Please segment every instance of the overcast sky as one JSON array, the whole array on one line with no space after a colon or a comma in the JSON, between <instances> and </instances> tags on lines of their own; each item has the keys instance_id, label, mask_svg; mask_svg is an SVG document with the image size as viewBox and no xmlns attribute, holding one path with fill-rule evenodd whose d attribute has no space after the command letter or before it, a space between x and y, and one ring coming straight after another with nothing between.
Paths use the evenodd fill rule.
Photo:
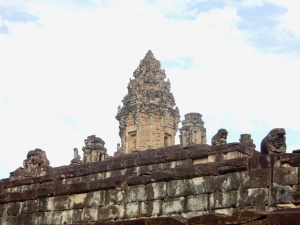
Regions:
<instances>
[{"instance_id":1,"label":"overcast sky","mask_svg":"<svg viewBox=\"0 0 300 225\"><path fill-rule=\"evenodd\" d=\"M229 131L228 142L238 142L242 133L251 133L258 150L262 139L272 128L281 127L286 129L288 152L300 148L300 52L300 3L296 0L189 0L123 0L85 0L52 1L34 0L0 0L0 152L0 178L8 177L10 173L22 165L28 151L37 148L45 150L51 166L69 165L73 157L73 148L78 147L80 153L86 137L94 134L103 139L109 155L113 155L120 140L118 133L118 122L115 118L117 109L126 93L129 80L148 50L152 51L161 64L171 82L171 88L182 119L187 112L201 112L207 131L208 144L219 128L225 128Z\"/></svg>"}]
</instances>

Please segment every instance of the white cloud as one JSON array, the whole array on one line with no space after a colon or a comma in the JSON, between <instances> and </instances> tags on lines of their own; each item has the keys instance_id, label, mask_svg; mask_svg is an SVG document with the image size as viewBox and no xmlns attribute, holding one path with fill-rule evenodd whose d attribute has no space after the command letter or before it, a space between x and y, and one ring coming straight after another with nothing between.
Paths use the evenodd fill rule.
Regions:
<instances>
[{"instance_id":1,"label":"white cloud","mask_svg":"<svg viewBox=\"0 0 300 225\"><path fill-rule=\"evenodd\" d=\"M299 19L300 5L299 1L291 0L287 0L283 1L279 0L264 0L266 1L285 8L287 10L285 13L281 15L277 18L279 22L278 27L278 32L279 34L283 32L283 31L287 31L291 32L298 38L300 38L300 21Z\"/></svg>"},{"instance_id":2,"label":"white cloud","mask_svg":"<svg viewBox=\"0 0 300 225\"><path fill-rule=\"evenodd\" d=\"M116 149L116 145L119 141L118 132L118 123L115 118L117 108L127 91L126 87L134 70L150 48L159 60L176 60L180 57L192 58L198 67L188 70L178 68L167 70L166 73L172 84L172 91L182 116L191 111L201 112L210 136L219 128L223 127L243 132L249 131L267 133L268 126L261 131L257 124L264 120L271 128L280 126L300 130L300 122L296 121L297 109L292 110L299 98L296 91L299 83L299 58L291 55L277 55L265 54L254 48L247 41L247 33L238 30L239 17L235 8L227 7L220 9L216 8L200 14L193 20L177 21L166 18L163 11L159 11L141 1L121 1L113 7L106 7L92 10L80 9L72 10L44 4L25 5L30 13L38 14L40 18L37 22L17 23L8 22L10 35L0 35L0 95L13 94L8 100L9 104L0 104L2 115L0 119L1 133L0 137L1 147L7 153L0 160L1 164L12 170L22 165L28 151L38 147L46 151L52 166L67 165L72 158L74 147L81 148L84 144L83 140L89 135L95 134L105 140L110 156Z\"/></svg>"}]
</instances>

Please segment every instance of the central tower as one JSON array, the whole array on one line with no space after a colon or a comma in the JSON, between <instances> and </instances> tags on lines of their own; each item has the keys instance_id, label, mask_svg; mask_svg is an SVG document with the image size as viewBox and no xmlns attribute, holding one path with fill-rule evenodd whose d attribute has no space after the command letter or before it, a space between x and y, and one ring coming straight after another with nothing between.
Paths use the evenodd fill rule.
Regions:
<instances>
[{"instance_id":1,"label":"central tower","mask_svg":"<svg viewBox=\"0 0 300 225\"><path fill-rule=\"evenodd\" d=\"M180 117L178 107L174 108L175 104L174 95L170 92L171 86L169 80L165 81L166 76L165 71L161 69L160 61L156 60L152 52L149 50L144 59L140 61L140 65L133 73L134 79L130 79L128 86L128 93L122 101L123 103L123 107L119 106L116 118L119 122L119 134L121 138L121 146L118 152L127 154L135 150L143 150L168 146L175 145L175 136L178 129L178 124L180 121Z\"/></svg>"}]
</instances>

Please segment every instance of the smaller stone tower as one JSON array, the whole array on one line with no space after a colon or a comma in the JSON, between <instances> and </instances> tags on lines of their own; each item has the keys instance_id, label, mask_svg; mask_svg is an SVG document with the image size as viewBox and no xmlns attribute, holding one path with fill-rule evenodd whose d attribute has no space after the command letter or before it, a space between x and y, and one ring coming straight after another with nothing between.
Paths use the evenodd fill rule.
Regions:
<instances>
[{"instance_id":1,"label":"smaller stone tower","mask_svg":"<svg viewBox=\"0 0 300 225\"><path fill-rule=\"evenodd\" d=\"M83 162L83 163L87 163L106 160L107 156L107 150L104 146L105 142L100 138L95 136L96 135L90 135L92 136L88 136L87 139L84 140L85 144L85 145L82 149L84 153Z\"/></svg>"},{"instance_id":2,"label":"smaller stone tower","mask_svg":"<svg viewBox=\"0 0 300 225\"><path fill-rule=\"evenodd\" d=\"M189 113L185 115L185 120L182 121L182 128L178 129L180 130L180 142L183 147L186 146L196 144L206 144L206 130L203 125L205 124L202 120L202 115L199 113Z\"/></svg>"}]
</instances>

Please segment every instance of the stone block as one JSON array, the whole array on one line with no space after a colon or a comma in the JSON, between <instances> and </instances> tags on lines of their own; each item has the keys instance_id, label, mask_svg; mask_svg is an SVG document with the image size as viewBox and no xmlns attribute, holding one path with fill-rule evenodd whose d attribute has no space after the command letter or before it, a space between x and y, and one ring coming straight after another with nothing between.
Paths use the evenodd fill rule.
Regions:
<instances>
[{"instance_id":1,"label":"stone block","mask_svg":"<svg viewBox=\"0 0 300 225\"><path fill-rule=\"evenodd\" d=\"M191 187L189 180L175 180L167 183L167 195L170 197L175 197L191 195L193 193Z\"/></svg>"},{"instance_id":2,"label":"stone block","mask_svg":"<svg viewBox=\"0 0 300 225\"><path fill-rule=\"evenodd\" d=\"M172 198L166 199L166 200L162 202L162 213L163 215L176 214L183 212L184 212L184 197L179 197L177 198Z\"/></svg>"},{"instance_id":3,"label":"stone block","mask_svg":"<svg viewBox=\"0 0 300 225\"><path fill-rule=\"evenodd\" d=\"M187 197L186 199L185 208L185 212L194 212L198 211L207 210L208 208L208 194L201 194L199 195L192 195Z\"/></svg>"},{"instance_id":4,"label":"stone block","mask_svg":"<svg viewBox=\"0 0 300 225\"><path fill-rule=\"evenodd\" d=\"M266 169L260 169L248 171L242 171L241 174L242 188L258 188L267 187L271 186L272 172L270 168Z\"/></svg>"},{"instance_id":5,"label":"stone block","mask_svg":"<svg viewBox=\"0 0 300 225\"><path fill-rule=\"evenodd\" d=\"M208 156L208 151L209 151L211 147L208 145L200 145L202 146L198 145L200 146L193 146L196 148L190 148L191 152L189 156L190 159L196 159L207 158Z\"/></svg>"},{"instance_id":6,"label":"stone block","mask_svg":"<svg viewBox=\"0 0 300 225\"><path fill-rule=\"evenodd\" d=\"M214 177L212 176L206 176L204 177L200 177L194 178L190 180L190 185L193 192L193 194L200 195L198 194L209 193L215 192Z\"/></svg>"},{"instance_id":7,"label":"stone block","mask_svg":"<svg viewBox=\"0 0 300 225\"><path fill-rule=\"evenodd\" d=\"M43 212L48 211L48 200L51 198L40 198L38 199L37 210L39 212ZM52 198L53 200L53 197Z\"/></svg>"},{"instance_id":8,"label":"stone block","mask_svg":"<svg viewBox=\"0 0 300 225\"><path fill-rule=\"evenodd\" d=\"M146 197L145 192L145 185L140 185L136 186L132 186L124 188L125 192L125 202L133 202L144 201Z\"/></svg>"},{"instance_id":9,"label":"stone block","mask_svg":"<svg viewBox=\"0 0 300 225\"><path fill-rule=\"evenodd\" d=\"M29 224L33 225L46 224L45 221L45 212L36 212L32 214L31 217L31 223Z\"/></svg>"},{"instance_id":10,"label":"stone block","mask_svg":"<svg viewBox=\"0 0 300 225\"><path fill-rule=\"evenodd\" d=\"M5 194L1 194L0 197L0 204L1 204L9 202L9 193L3 193Z\"/></svg>"},{"instance_id":11,"label":"stone block","mask_svg":"<svg viewBox=\"0 0 300 225\"><path fill-rule=\"evenodd\" d=\"M277 157L276 155L266 154L264 155L258 155L252 156L250 162L250 166L251 170L261 169L268 168L273 168L274 166L277 162Z\"/></svg>"},{"instance_id":12,"label":"stone block","mask_svg":"<svg viewBox=\"0 0 300 225\"><path fill-rule=\"evenodd\" d=\"M12 223L9 224L20 225L31 225L31 219L32 221L31 215L27 215L23 214L25 215L18 215L14 217L13 218L14 222L13 220ZM0 224L2 224L1 221Z\"/></svg>"},{"instance_id":13,"label":"stone block","mask_svg":"<svg viewBox=\"0 0 300 225\"><path fill-rule=\"evenodd\" d=\"M267 205L268 203L268 188L255 188L251 189L242 189L239 191L238 206L256 206Z\"/></svg>"},{"instance_id":14,"label":"stone block","mask_svg":"<svg viewBox=\"0 0 300 225\"><path fill-rule=\"evenodd\" d=\"M231 151L233 152L228 152L226 155L226 160L232 159L239 158L247 156L247 155L244 154L238 151Z\"/></svg>"},{"instance_id":15,"label":"stone block","mask_svg":"<svg viewBox=\"0 0 300 225\"><path fill-rule=\"evenodd\" d=\"M274 186L269 188L269 205L273 207L274 207L279 203L292 203L292 190L290 186Z\"/></svg>"},{"instance_id":16,"label":"stone block","mask_svg":"<svg viewBox=\"0 0 300 225\"><path fill-rule=\"evenodd\" d=\"M152 171L161 170L165 169L164 168L164 164L162 163L158 163L160 164L153 164L152 167Z\"/></svg>"},{"instance_id":17,"label":"stone block","mask_svg":"<svg viewBox=\"0 0 300 225\"><path fill-rule=\"evenodd\" d=\"M117 218L118 218L119 212L119 205L114 205L110 206L106 206L102 207L99 209L98 220L102 221L109 220L113 220Z\"/></svg>"},{"instance_id":18,"label":"stone block","mask_svg":"<svg viewBox=\"0 0 300 225\"><path fill-rule=\"evenodd\" d=\"M133 175L135 176L131 176L127 181L128 186L138 185L143 184L147 184L151 182L150 180L150 176L146 175L138 176L140 175Z\"/></svg>"},{"instance_id":19,"label":"stone block","mask_svg":"<svg viewBox=\"0 0 300 225\"><path fill-rule=\"evenodd\" d=\"M4 212L5 215L6 214L6 210L4 206L6 205L4 204L0 204L0 217L2 217ZM5 214L4 211L4 209L5 210Z\"/></svg>"},{"instance_id":20,"label":"stone block","mask_svg":"<svg viewBox=\"0 0 300 225\"><path fill-rule=\"evenodd\" d=\"M64 210L71 209L71 201L70 196L66 195L62 196L60 196L54 197L54 209L52 210L60 210L58 211ZM49 203L47 204L49 205ZM49 208L49 206L47 207Z\"/></svg>"},{"instance_id":21,"label":"stone block","mask_svg":"<svg viewBox=\"0 0 300 225\"><path fill-rule=\"evenodd\" d=\"M291 167L287 168L274 168L273 173L273 182L278 185L291 185L298 184L298 167Z\"/></svg>"},{"instance_id":22,"label":"stone block","mask_svg":"<svg viewBox=\"0 0 300 225\"><path fill-rule=\"evenodd\" d=\"M209 155L208 158L208 162L221 162L225 160L226 158L227 157L223 154L212 154L214 155Z\"/></svg>"},{"instance_id":23,"label":"stone block","mask_svg":"<svg viewBox=\"0 0 300 225\"><path fill-rule=\"evenodd\" d=\"M236 190L240 188L241 182L241 177L240 172L234 172L236 173L231 173L214 177L215 190L220 191Z\"/></svg>"},{"instance_id":24,"label":"stone block","mask_svg":"<svg viewBox=\"0 0 300 225\"><path fill-rule=\"evenodd\" d=\"M161 215L162 211L162 201L160 200L157 200L153 201L149 201L141 202L140 204L140 208L141 216L144 217L158 216Z\"/></svg>"},{"instance_id":25,"label":"stone block","mask_svg":"<svg viewBox=\"0 0 300 225\"><path fill-rule=\"evenodd\" d=\"M118 218L122 219L127 218L135 218L139 217L139 202L131 202L133 203L129 203L121 204L119 207L119 213Z\"/></svg>"},{"instance_id":26,"label":"stone block","mask_svg":"<svg viewBox=\"0 0 300 225\"><path fill-rule=\"evenodd\" d=\"M81 182L83 183L78 183L70 184L70 192L71 194L84 193L88 191L89 190L88 185L88 183Z\"/></svg>"},{"instance_id":27,"label":"stone block","mask_svg":"<svg viewBox=\"0 0 300 225\"><path fill-rule=\"evenodd\" d=\"M182 179L191 178L195 176L195 171L193 166L191 165L187 166L183 166L179 167L173 169L173 174L175 179Z\"/></svg>"},{"instance_id":28,"label":"stone block","mask_svg":"<svg viewBox=\"0 0 300 225\"><path fill-rule=\"evenodd\" d=\"M125 190L123 189L110 189L112 190L108 190L106 194L106 205L114 205L122 203L126 202L125 201Z\"/></svg>"},{"instance_id":29,"label":"stone block","mask_svg":"<svg viewBox=\"0 0 300 225\"><path fill-rule=\"evenodd\" d=\"M193 165L200 164L204 164L208 163L208 158L204 158L200 159L194 159L193 161Z\"/></svg>"},{"instance_id":30,"label":"stone block","mask_svg":"<svg viewBox=\"0 0 300 225\"><path fill-rule=\"evenodd\" d=\"M146 166L141 166L137 167L137 172L140 173L145 173L153 171L152 170L152 165L144 165ZM129 175L131 175L130 173Z\"/></svg>"},{"instance_id":31,"label":"stone block","mask_svg":"<svg viewBox=\"0 0 300 225\"><path fill-rule=\"evenodd\" d=\"M24 197L23 194L24 193L19 192L15 192L13 193L9 193L8 196L9 202L15 202L22 201Z\"/></svg>"},{"instance_id":32,"label":"stone block","mask_svg":"<svg viewBox=\"0 0 300 225\"><path fill-rule=\"evenodd\" d=\"M186 219L188 219L201 216L205 214L208 214L208 211L193 211L195 212L191 212L181 213L181 216Z\"/></svg>"},{"instance_id":33,"label":"stone block","mask_svg":"<svg viewBox=\"0 0 300 225\"><path fill-rule=\"evenodd\" d=\"M138 167L134 166L136 167L132 167L124 169L125 173L121 175L130 175L137 174L138 170Z\"/></svg>"},{"instance_id":34,"label":"stone block","mask_svg":"<svg viewBox=\"0 0 300 225\"><path fill-rule=\"evenodd\" d=\"M37 189L37 197L40 198L49 197L54 195L54 189L49 187L50 188L45 187L43 188L41 188Z\"/></svg>"},{"instance_id":35,"label":"stone block","mask_svg":"<svg viewBox=\"0 0 300 225\"><path fill-rule=\"evenodd\" d=\"M65 211L67 212L67 224L76 224L80 222L81 220L81 215L83 211L82 209L71 209L73 210L69 210Z\"/></svg>"},{"instance_id":36,"label":"stone block","mask_svg":"<svg viewBox=\"0 0 300 225\"><path fill-rule=\"evenodd\" d=\"M292 192L292 202L295 204L300 204L300 185L294 185L291 190Z\"/></svg>"},{"instance_id":37,"label":"stone block","mask_svg":"<svg viewBox=\"0 0 300 225\"><path fill-rule=\"evenodd\" d=\"M65 184L61 185L55 186L54 191L54 196L69 195L71 194L70 188L70 184Z\"/></svg>"},{"instance_id":38,"label":"stone block","mask_svg":"<svg viewBox=\"0 0 300 225\"><path fill-rule=\"evenodd\" d=\"M158 182L163 181L167 181L174 180L173 174L171 170L162 170L158 171L155 171L151 173L150 174L151 179L152 179Z\"/></svg>"},{"instance_id":39,"label":"stone block","mask_svg":"<svg viewBox=\"0 0 300 225\"><path fill-rule=\"evenodd\" d=\"M230 191L220 192L217 192L210 194L209 199L209 205L210 209L216 209L227 208L236 207L237 203L238 191L234 190Z\"/></svg>"},{"instance_id":40,"label":"stone block","mask_svg":"<svg viewBox=\"0 0 300 225\"><path fill-rule=\"evenodd\" d=\"M222 174L234 172L247 170L249 167L249 162L250 158L246 157L240 157L242 158L237 158L223 161L219 163L219 167L218 170L220 174Z\"/></svg>"},{"instance_id":41,"label":"stone block","mask_svg":"<svg viewBox=\"0 0 300 225\"><path fill-rule=\"evenodd\" d=\"M149 184L147 185L145 190L146 196L146 200L150 200L163 199L166 197L167 193L167 188L166 190L167 184L166 182L158 182L160 183L155 183Z\"/></svg>"},{"instance_id":42,"label":"stone block","mask_svg":"<svg viewBox=\"0 0 300 225\"><path fill-rule=\"evenodd\" d=\"M215 209L210 211L210 213L219 214L228 215L232 215L234 210L232 209L234 208L224 208L220 209Z\"/></svg>"},{"instance_id":43,"label":"stone block","mask_svg":"<svg viewBox=\"0 0 300 225\"><path fill-rule=\"evenodd\" d=\"M70 209L77 209L84 208L85 204L85 200L87 195L86 193L81 193L83 194L76 194L69 196L70 200L69 198L70 204Z\"/></svg>"},{"instance_id":44,"label":"stone block","mask_svg":"<svg viewBox=\"0 0 300 225\"><path fill-rule=\"evenodd\" d=\"M95 207L90 207L92 208L84 208L81 214L81 221L86 222L93 222L98 221L99 217L99 210L100 212L99 208Z\"/></svg>"},{"instance_id":45,"label":"stone block","mask_svg":"<svg viewBox=\"0 0 300 225\"><path fill-rule=\"evenodd\" d=\"M44 212L44 223L41 224L66 224L67 220L67 211L55 211L51 212Z\"/></svg>"},{"instance_id":46,"label":"stone block","mask_svg":"<svg viewBox=\"0 0 300 225\"><path fill-rule=\"evenodd\" d=\"M21 205L20 202L15 202L11 203L8 203L6 206L6 212L7 216L17 216L15 215L20 214Z\"/></svg>"},{"instance_id":47,"label":"stone block","mask_svg":"<svg viewBox=\"0 0 300 225\"><path fill-rule=\"evenodd\" d=\"M193 160L191 159L184 159L186 160L182 160L169 162L164 163L164 169L167 170L172 169L177 167L186 166L192 166L193 164Z\"/></svg>"},{"instance_id":48,"label":"stone block","mask_svg":"<svg viewBox=\"0 0 300 225\"><path fill-rule=\"evenodd\" d=\"M216 175L220 174L218 172L218 164L214 162L211 163L199 164L194 165L195 175L196 176L207 176Z\"/></svg>"},{"instance_id":49,"label":"stone block","mask_svg":"<svg viewBox=\"0 0 300 225\"><path fill-rule=\"evenodd\" d=\"M95 207L104 206L105 204L106 191L104 190L100 191L98 191L90 192L86 194L85 202L84 203L85 207Z\"/></svg>"},{"instance_id":50,"label":"stone block","mask_svg":"<svg viewBox=\"0 0 300 225\"><path fill-rule=\"evenodd\" d=\"M176 161L188 159L190 152L189 150L184 150L186 151L177 151L172 153L168 155L167 156L166 161ZM162 162L164 162L163 160Z\"/></svg>"},{"instance_id":51,"label":"stone block","mask_svg":"<svg viewBox=\"0 0 300 225\"><path fill-rule=\"evenodd\" d=\"M280 154L280 160L281 164L286 163L293 167L299 167L300 165L300 154L288 153L284 153L286 154Z\"/></svg>"},{"instance_id":52,"label":"stone block","mask_svg":"<svg viewBox=\"0 0 300 225\"><path fill-rule=\"evenodd\" d=\"M31 214L37 211L38 205L38 200L27 200L29 201L25 201L22 203L21 210L21 214Z\"/></svg>"}]
</instances>

